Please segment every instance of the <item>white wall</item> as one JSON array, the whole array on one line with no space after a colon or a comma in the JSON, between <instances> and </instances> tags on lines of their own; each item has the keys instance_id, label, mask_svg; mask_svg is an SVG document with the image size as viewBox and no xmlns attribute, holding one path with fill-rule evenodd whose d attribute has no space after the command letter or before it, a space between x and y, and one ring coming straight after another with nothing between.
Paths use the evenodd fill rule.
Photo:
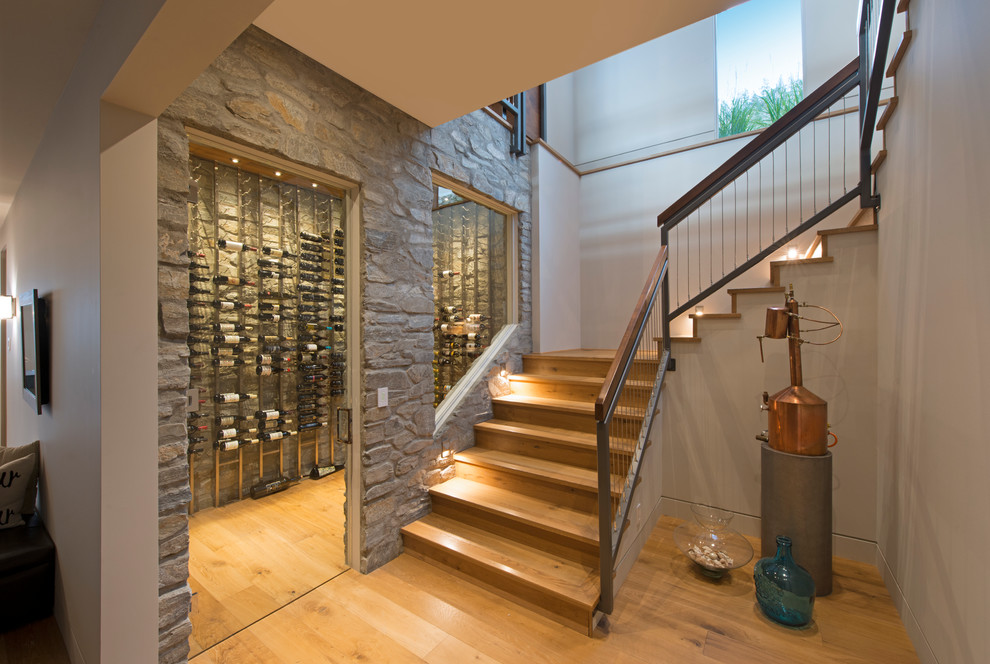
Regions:
<instances>
[{"instance_id":1,"label":"white wall","mask_svg":"<svg viewBox=\"0 0 990 664\"><path fill-rule=\"evenodd\" d=\"M152 438L141 438L142 428L131 431L129 445L149 445L149 460L142 466L117 469L149 488L131 498L146 509L141 526L109 509L105 520L101 500L103 483L123 480L102 474L101 375L101 257L100 96L162 3L158 0L135 3L122 0L104 3L10 210L2 231L9 253L12 292L35 288L50 298L51 323L52 403L39 418L19 396L20 341L15 332L7 378L13 389L8 406L8 428L11 445L41 439L43 462L41 503L43 516L57 548L56 616L73 663L108 661L102 659L101 632L113 633L124 642L139 644L129 657L155 656L157 641L157 593L154 579L135 579L126 563L133 555L157 557L155 426L145 427ZM113 623L101 622L102 586L129 589L133 611ZM129 531L129 546L102 550L102 536ZM126 246L103 257L105 267L126 256ZM134 359L121 354L116 361L126 366ZM142 386L150 377L135 375L132 379ZM153 288L142 296L152 303L156 296ZM102 577L103 566L115 571L111 578Z\"/></svg>"},{"instance_id":2,"label":"white wall","mask_svg":"<svg viewBox=\"0 0 990 664\"><path fill-rule=\"evenodd\" d=\"M533 284L533 332L535 353L581 348L580 248L578 196L579 177L541 146L535 144L532 151L533 205Z\"/></svg>"},{"instance_id":3,"label":"white wall","mask_svg":"<svg viewBox=\"0 0 990 664\"><path fill-rule=\"evenodd\" d=\"M914 39L898 73L899 108L888 126L887 144L892 156L881 170L879 182L882 193L879 296L878 380L879 488L878 514L881 567L923 662L963 663L990 662L990 633L987 629L990 577L979 562L990 545L990 482L990 448L986 441L990 364L985 342L990 324L990 303L986 291L990 270L986 255L990 242L985 196L990 133L984 110L990 106L990 88L985 84L990 50L984 27L990 24L990 4L958 1L938 3L911 1L910 10Z\"/></svg>"}]
</instances>

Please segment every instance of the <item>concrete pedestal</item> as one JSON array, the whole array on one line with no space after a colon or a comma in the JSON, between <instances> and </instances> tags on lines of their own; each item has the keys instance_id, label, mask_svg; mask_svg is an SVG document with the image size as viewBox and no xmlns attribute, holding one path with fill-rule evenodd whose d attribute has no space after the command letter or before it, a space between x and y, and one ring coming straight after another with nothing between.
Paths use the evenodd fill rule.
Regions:
<instances>
[{"instance_id":1,"label":"concrete pedestal","mask_svg":"<svg viewBox=\"0 0 990 664\"><path fill-rule=\"evenodd\" d=\"M796 562L810 572L815 582L817 597L832 593L832 452L819 456L796 455L773 450L765 442L762 446L761 531L762 557L773 556L777 550L776 537L782 534L792 539L792 554Z\"/></svg>"}]
</instances>

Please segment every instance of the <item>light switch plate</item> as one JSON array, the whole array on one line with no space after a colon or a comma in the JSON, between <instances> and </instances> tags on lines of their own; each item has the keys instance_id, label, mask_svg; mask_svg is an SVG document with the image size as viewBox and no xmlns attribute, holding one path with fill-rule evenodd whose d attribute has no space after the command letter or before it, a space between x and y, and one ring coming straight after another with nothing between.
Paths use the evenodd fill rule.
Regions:
<instances>
[{"instance_id":1,"label":"light switch plate","mask_svg":"<svg viewBox=\"0 0 990 664\"><path fill-rule=\"evenodd\" d=\"M388 387L379 387L377 394L377 403L378 407L384 407L388 406Z\"/></svg>"}]
</instances>

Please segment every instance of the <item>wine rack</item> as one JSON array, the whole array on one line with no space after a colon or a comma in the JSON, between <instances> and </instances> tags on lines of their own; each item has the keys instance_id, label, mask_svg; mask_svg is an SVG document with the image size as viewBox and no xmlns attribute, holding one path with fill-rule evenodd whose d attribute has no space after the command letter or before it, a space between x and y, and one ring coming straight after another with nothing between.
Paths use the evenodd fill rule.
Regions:
<instances>
[{"instance_id":1,"label":"wine rack","mask_svg":"<svg viewBox=\"0 0 990 664\"><path fill-rule=\"evenodd\" d=\"M448 190L435 190L436 205L433 212L434 246L434 356L433 367L435 387L434 405L438 406L452 388L467 372L472 362L484 352L493 337L507 322L508 308L506 216L475 202L451 193L445 197L439 192Z\"/></svg>"},{"instance_id":2,"label":"wine rack","mask_svg":"<svg viewBox=\"0 0 990 664\"><path fill-rule=\"evenodd\" d=\"M188 413L190 471L193 494L190 512L209 506L220 506L279 480L292 481L320 465L344 463L343 443L336 439L333 417L337 408L346 408L346 331L345 327L346 223L342 196L319 182L307 187L277 176L234 166L232 158L218 158L214 149L203 149L200 155L192 145L189 170L198 188L197 200L189 206L190 281L189 285L191 389L200 396Z\"/></svg>"}]
</instances>

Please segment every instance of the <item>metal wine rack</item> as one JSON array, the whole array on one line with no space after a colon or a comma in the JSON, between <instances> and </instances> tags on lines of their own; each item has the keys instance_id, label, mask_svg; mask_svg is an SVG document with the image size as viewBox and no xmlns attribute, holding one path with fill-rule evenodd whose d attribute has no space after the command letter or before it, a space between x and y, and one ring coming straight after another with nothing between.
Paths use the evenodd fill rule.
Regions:
<instances>
[{"instance_id":1,"label":"metal wine rack","mask_svg":"<svg viewBox=\"0 0 990 664\"><path fill-rule=\"evenodd\" d=\"M346 223L342 198L325 185L299 186L279 178L231 165L233 159L218 160L215 151L205 150L207 156L197 155L193 146L189 169L199 193L189 209L190 281L189 292L191 391L199 396L188 412L190 477L193 494L189 512L239 499L254 485L283 477L295 479L319 464L344 462L343 442L337 440L333 417L337 408L346 407L345 248ZM242 395L229 403L216 401L221 394ZM260 411L279 411L272 419L255 416Z\"/></svg>"},{"instance_id":2,"label":"metal wine rack","mask_svg":"<svg viewBox=\"0 0 990 664\"><path fill-rule=\"evenodd\" d=\"M436 195L437 204L433 212L434 286L435 317L434 334L434 354L435 406L439 405L453 386L466 374L472 362L484 352L493 337L507 322L507 273L506 216L472 201L451 193L446 196Z\"/></svg>"}]
</instances>

